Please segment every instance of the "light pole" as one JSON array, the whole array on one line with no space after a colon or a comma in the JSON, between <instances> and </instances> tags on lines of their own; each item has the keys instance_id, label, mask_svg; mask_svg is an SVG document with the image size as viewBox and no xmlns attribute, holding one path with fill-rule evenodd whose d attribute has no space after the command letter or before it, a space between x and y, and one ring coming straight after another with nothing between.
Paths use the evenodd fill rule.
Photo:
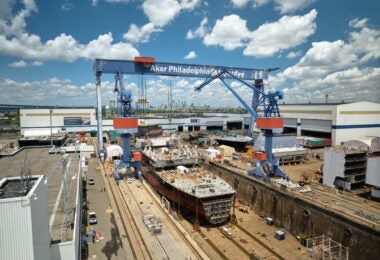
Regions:
<instances>
[{"instance_id":1,"label":"light pole","mask_svg":"<svg viewBox=\"0 0 380 260\"><path fill-rule=\"evenodd\" d=\"M50 140L51 146L53 146L52 133L52 109L50 109Z\"/></svg>"}]
</instances>

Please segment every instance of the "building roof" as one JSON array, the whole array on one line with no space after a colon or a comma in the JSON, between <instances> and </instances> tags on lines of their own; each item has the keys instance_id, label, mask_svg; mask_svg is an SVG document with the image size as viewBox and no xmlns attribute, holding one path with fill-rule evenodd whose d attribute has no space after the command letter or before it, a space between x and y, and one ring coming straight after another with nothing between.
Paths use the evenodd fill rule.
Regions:
<instances>
[{"instance_id":1,"label":"building roof","mask_svg":"<svg viewBox=\"0 0 380 260\"><path fill-rule=\"evenodd\" d=\"M19 178L5 178L0 181L0 200L3 199L13 198L26 196L29 192L33 186L37 178L35 177L32 177L22 180Z\"/></svg>"},{"instance_id":2,"label":"building roof","mask_svg":"<svg viewBox=\"0 0 380 260\"><path fill-rule=\"evenodd\" d=\"M7 192L6 196L10 196L18 190L20 190L20 173L23 166L23 162L26 157L29 162L30 172L33 178L37 175L43 175L47 178L48 192L48 206L50 223L50 234L52 242L58 242L71 241L73 238L73 232L72 225L75 219L74 217L77 193L77 188L79 184L78 179L78 171L79 159L77 155L68 155L67 160L71 162L67 164L67 190L70 191L67 195L68 208L70 209L64 217L64 199L61 174L63 173L62 158L61 154L49 154L50 147L45 148L28 148L23 150L11 157L4 157L0 158L0 187L4 186L5 178L12 179L17 179L7 177L17 177L19 182L9 183L4 187L8 187L12 190ZM30 189L34 186L31 184ZM24 196L25 193L19 196Z\"/></svg>"},{"instance_id":3,"label":"building roof","mask_svg":"<svg viewBox=\"0 0 380 260\"><path fill-rule=\"evenodd\" d=\"M345 104L352 104L350 103L345 103L347 102L341 103L343 102L335 103L337 102L332 103L332 102L330 103L280 103L277 105L284 106L333 106Z\"/></svg>"}]
</instances>

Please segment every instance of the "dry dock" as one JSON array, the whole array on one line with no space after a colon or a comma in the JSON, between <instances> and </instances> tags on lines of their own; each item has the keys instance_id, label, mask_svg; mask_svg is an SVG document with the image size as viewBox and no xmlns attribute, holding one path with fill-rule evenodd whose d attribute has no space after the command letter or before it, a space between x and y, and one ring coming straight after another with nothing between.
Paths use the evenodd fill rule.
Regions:
<instances>
[{"instance_id":1,"label":"dry dock","mask_svg":"<svg viewBox=\"0 0 380 260\"><path fill-rule=\"evenodd\" d=\"M117 186L111 174L111 168L106 166L103 177L105 178L106 188L110 198L112 210L116 213L116 221L121 235L125 238L122 244L126 243L135 259L208 259L207 255L195 243L187 232L177 227L174 219L169 216L162 208L158 200L145 185L142 181L131 178L129 179L121 180ZM149 225L143 222L144 216L153 216L160 220L161 232L156 232L150 230Z\"/></svg>"},{"instance_id":2,"label":"dry dock","mask_svg":"<svg viewBox=\"0 0 380 260\"><path fill-rule=\"evenodd\" d=\"M206 166L211 170L216 172L224 179L234 186L237 191L237 198L239 199L260 215L273 218L274 223L277 227L281 227L302 239L306 239L324 235L328 236L336 241L349 248L349 255L351 259L376 259L380 253L380 210L378 203L369 201L363 198L351 197L336 193L331 192L323 187L312 187L312 192L305 194L281 189L273 185L262 182L247 175L236 169L217 162L211 162Z\"/></svg>"}]
</instances>

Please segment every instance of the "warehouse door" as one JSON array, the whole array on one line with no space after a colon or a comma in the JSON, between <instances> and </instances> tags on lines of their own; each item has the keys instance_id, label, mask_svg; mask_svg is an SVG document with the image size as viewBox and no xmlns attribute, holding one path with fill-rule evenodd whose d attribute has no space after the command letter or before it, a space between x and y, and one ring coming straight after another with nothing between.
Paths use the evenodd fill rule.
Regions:
<instances>
[{"instance_id":1,"label":"warehouse door","mask_svg":"<svg viewBox=\"0 0 380 260\"><path fill-rule=\"evenodd\" d=\"M206 130L211 131L215 131L219 130L222 131L223 129L223 121L207 121L206 124Z\"/></svg>"},{"instance_id":2,"label":"warehouse door","mask_svg":"<svg viewBox=\"0 0 380 260\"><path fill-rule=\"evenodd\" d=\"M297 126L297 119L295 118L284 118L284 125L285 127L289 127L296 128Z\"/></svg>"},{"instance_id":3,"label":"warehouse door","mask_svg":"<svg viewBox=\"0 0 380 260\"><path fill-rule=\"evenodd\" d=\"M301 130L311 131L320 132L324 132L331 133L331 131L332 121L330 120L311 119L301 119Z\"/></svg>"},{"instance_id":4,"label":"warehouse door","mask_svg":"<svg viewBox=\"0 0 380 260\"><path fill-rule=\"evenodd\" d=\"M249 125L251 121L251 117L244 117L243 125L244 123L244 129L249 129Z\"/></svg>"},{"instance_id":5,"label":"warehouse door","mask_svg":"<svg viewBox=\"0 0 380 260\"><path fill-rule=\"evenodd\" d=\"M289 134L287 133L289 133L293 134L297 132L297 119L295 118L284 118L284 126L283 133Z\"/></svg>"},{"instance_id":6,"label":"warehouse door","mask_svg":"<svg viewBox=\"0 0 380 260\"><path fill-rule=\"evenodd\" d=\"M240 121L227 121L227 129L230 130L235 130L242 129L242 123L244 122Z\"/></svg>"}]
</instances>

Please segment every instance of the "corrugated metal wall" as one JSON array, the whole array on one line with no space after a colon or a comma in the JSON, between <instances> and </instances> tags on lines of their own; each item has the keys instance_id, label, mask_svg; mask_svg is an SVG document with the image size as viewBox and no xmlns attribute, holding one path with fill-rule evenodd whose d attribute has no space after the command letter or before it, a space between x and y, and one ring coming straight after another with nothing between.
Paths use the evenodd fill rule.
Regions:
<instances>
[{"instance_id":1,"label":"corrugated metal wall","mask_svg":"<svg viewBox=\"0 0 380 260\"><path fill-rule=\"evenodd\" d=\"M26 259L34 259L33 246L33 238L31 222L31 216L29 200L27 199L14 198L8 199L0 200L0 259Z\"/></svg>"},{"instance_id":2,"label":"corrugated metal wall","mask_svg":"<svg viewBox=\"0 0 380 260\"><path fill-rule=\"evenodd\" d=\"M33 259L37 260L42 259L50 259L50 237L48 221L48 208L47 189L44 185L43 180L43 176L40 176L30 191L27 196L0 200L0 259L20 259L24 260Z\"/></svg>"},{"instance_id":3,"label":"corrugated metal wall","mask_svg":"<svg viewBox=\"0 0 380 260\"><path fill-rule=\"evenodd\" d=\"M379 172L380 166L380 157L370 157L372 158L368 158L367 164L366 183L372 185L377 186L375 187L380 187L380 176Z\"/></svg>"},{"instance_id":4,"label":"corrugated metal wall","mask_svg":"<svg viewBox=\"0 0 380 260\"><path fill-rule=\"evenodd\" d=\"M33 245L35 259L50 259L50 243L51 239L49 227L49 222L48 199L48 189L43 177L41 176L35 186L30 193L32 193L31 200L31 220L32 225Z\"/></svg>"}]
</instances>

